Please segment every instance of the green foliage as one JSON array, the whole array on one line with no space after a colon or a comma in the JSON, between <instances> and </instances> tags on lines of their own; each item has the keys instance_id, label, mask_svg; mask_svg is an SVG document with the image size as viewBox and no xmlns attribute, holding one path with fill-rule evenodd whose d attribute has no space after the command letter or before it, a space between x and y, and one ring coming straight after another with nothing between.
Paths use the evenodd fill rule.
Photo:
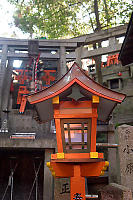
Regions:
<instances>
[{"instance_id":1,"label":"green foliage","mask_svg":"<svg viewBox=\"0 0 133 200\"><path fill-rule=\"evenodd\" d=\"M20 28L24 32L28 32L32 36L33 33L40 37L42 36L46 36L49 38L61 38L69 36L70 37L88 33L92 30L95 31L97 27L96 16L94 5L94 0L36 0L7 0L16 6L16 11L14 14L14 21L16 26ZM97 0L98 6L98 13L101 26L102 29L109 28L121 24L128 23L130 14L132 12L133 6L130 2L130 0L127 1L123 0Z\"/></svg>"}]
</instances>

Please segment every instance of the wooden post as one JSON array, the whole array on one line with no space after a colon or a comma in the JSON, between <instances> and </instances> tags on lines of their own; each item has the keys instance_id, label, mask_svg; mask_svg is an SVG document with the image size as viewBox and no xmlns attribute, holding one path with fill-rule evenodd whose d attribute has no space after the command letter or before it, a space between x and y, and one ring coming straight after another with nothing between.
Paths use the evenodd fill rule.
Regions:
<instances>
[{"instance_id":1,"label":"wooden post","mask_svg":"<svg viewBox=\"0 0 133 200\"><path fill-rule=\"evenodd\" d=\"M54 187L53 178L49 169L46 165L46 163L50 161L51 154L55 152L54 151L53 149L45 149L45 156L44 171L44 179L43 194L43 200L53 200L54 198Z\"/></svg>"},{"instance_id":2,"label":"wooden post","mask_svg":"<svg viewBox=\"0 0 133 200\"><path fill-rule=\"evenodd\" d=\"M113 50L114 48L115 50L117 42L115 37L111 37L110 39L109 37L109 44L110 50L114 51ZM108 55L113 55L113 53L112 53Z\"/></svg>"},{"instance_id":3,"label":"wooden post","mask_svg":"<svg viewBox=\"0 0 133 200\"><path fill-rule=\"evenodd\" d=\"M2 85L1 92L2 96L1 101L1 128L3 132L8 132L8 114L9 110L10 96L10 89L12 77L13 61L13 59L10 59L6 68L6 59L4 60L5 56L3 59L2 69L3 73ZM3 47L4 51L5 54L6 52L6 47ZM14 50L15 49L11 49L12 53Z\"/></svg>"},{"instance_id":4,"label":"wooden post","mask_svg":"<svg viewBox=\"0 0 133 200\"><path fill-rule=\"evenodd\" d=\"M82 64L81 59L82 49L83 47L82 46L75 49L76 58L76 62L79 66L80 67L82 68Z\"/></svg>"},{"instance_id":5,"label":"wooden post","mask_svg":"<svg viewBox=\"0 0 133 200\"><path fill-rule=\"evenodd\" d=\"M0 70L3 71L5 70L7 58L8 46L7 44L6 44L2 46L2 50L1 63Z\"/></svg>"},{"instance_id":6,"label":"wooden post","mask_svg":"<svg viewBox=\"0 0 133 200\"><path fill-rule=\"evenodd\" d=\"M8 48L7 44L6 44L2 46L2 54L1 58L0 71L0 96L2 96L2 92L4 77L4 75L6 68L7 54ZM0 97L0 111L1 109L1 103L2 99Z\"/></svg>"},{"instance_id":7,"label":"wooden post","mask_svg":"<svg viewBox=\"0 0 133 200\"><path fill-rule=\"evenodd\" d=\"M10 93L10 89L12 78L13 63L13 62L12 58L10 61L9 59L8 65L5 72L3 85L2 94L2 110L4 110L8 109L9 101Z\"/></svg>"},{"instance_id":8,"label":"wooden post","mask_svg":"<svg viewBox=\"0 0 133 200\"><path fill-rule=\"evenodd\" d=\"M59 74L58 79L59 79L64 75L65 75L67 71L66 62L66 48L63 46L61 46L60 49L60 57L59 70Z\"/></svg>"},{"instance_id":9,"label":"wooden post","mask_svg":"<svg viewBox=\"0 0 133 200\"><path fill-rule=\"evenodd\" d=\"M70 177L70 189L71 195L70 193L71 197L71 200L75 200L73 199L77 200L79 199L83 200L87 199L85 197L85 178L83 177L81 177L80 166L81 165L75 165L73 166L74 170L74 176L72 177Z\"/></svg>"},{"instance_id":10,"label":"wooden post","mask_svg":"<svg viewBox=\"0 0 133 200\"><path fill-rule=\"evenodd\" d=\"M97 118L92 118L91 132L91 152L96 152L96 134L97 122Z\"/></svg>"},{"instance_id":11,"label":"wooden post","mask_svg":"<svg viewBox=\"0 0 133 200\"><path fill-rule=\"evenodd\" d=\"M56 130L58 130L56 133L57 144L58 152L61 153L63 152L63 146L62 141L61 130L60 119L55 119L55 122Z\"/></svg>"}]
</instances>

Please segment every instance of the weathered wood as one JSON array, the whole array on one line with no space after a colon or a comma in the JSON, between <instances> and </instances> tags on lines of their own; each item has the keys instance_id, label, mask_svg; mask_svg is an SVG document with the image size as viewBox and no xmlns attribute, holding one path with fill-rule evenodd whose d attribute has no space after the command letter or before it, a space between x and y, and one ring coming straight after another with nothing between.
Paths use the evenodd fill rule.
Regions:
<instances>
[{"instance_id":1,"label":"weathered wood","mask_svg":"<svg viewBox=\"0 0 133 200\"><path fill-rule=\"evenodd\" d=\"M4 81L2 91L2 110L8 110L9 98L10 92L10 88L12 77L13 64L13 60L9 60L8 65L6 69L4 77Z\"/></svg>"},{"instance_id":2,"label":"weathered wood","mask_svg":"<svg viewBox=\"0 0 133 200\"><path fill-rule=\"evenodd\" d=\"M7 58L13 58L14 60L17 59L29 58L29 57L28 53L22 53L8 52L7 54ZM49 59L59 59L60 57L59 52L55 53L57 54L52 54L47 52L45 53L41 53L40 58ZM66 59L76 59L75 53L73 52L74 53L66 54ZM2 53L0 51L0 57L2 57Z\"/></svg>"},{"instance_id":3,"label":"weathered wood","mask_svg":"<svg viewBox=\"0 0 133 200\"><path fill-rule=\"evenodd\" d=\"M2 46L2 53L1 57L0 72L0 96L2 96L2 92L4 81L4 79L6 67L7 56L8 46L7 44L6 44ZM1 106L2 98L0 98L0 109L1 111Z\"/></svg>"},{"instance_id":4,"label":"weathered wood","mask_svg":"<svg viewBox=\"0 0 133 200\"><path fill-rule=\"evenodd\" d=\"M70 47L72 48L77 47L77 42L72 40L72 41L69 39L64 40L66 39L62 40L39 40L39 46L42 47L62 47L60 46ZM10 46L14 46L12 47L19 46L28 46L28 40L22 39L23 40L19 39L5 38L0 38L0 45L3 45L8 44Z\"/></svg>"},{"instance_id":5,"label":"weathered wood","mask_svg":"<svg viewBox=\"0 0 133 200\"><path fill-rule=\"evenodd\" d=\"M82 67L81 56L83 48L82 46L80 47L79 47L75 49L76 59L76 63L81 67ZM70 53L70 55L71 55L71 54Z\"/></svg>"},{"instance_id":6,"label":"weathered wood","mask_svg":"<svg viewBox=\"0 0 133 200\"><path fill-rule=\"evenodd\" d=\"M22 53L8 52L7 57L16 59L21 58L29 58L29 57L28 53ZM59 53L58 52L55 54L50 53L46 52L45 53L41 53L40 58L46 58L55 59L59 59ZM0 52L0 57L2 55Z\"/></svg>"},{"instance_id":7,"label":"weathered wood","mask_svg":"<svg viewBox=\"0 0 133 200\"><path fill-rule=\"evenodd\" d=\"M59 74L58 78L60 78L64 75L65 75L67 71L66 62L66 48L62 46L61 48L60 46L60 59L59 70Z\"/></svg>"},{"instance_id":8,"label":"weathered wood","mask_svg":"<svg viewBox=\"0 0 133 200\"><path fill-rule=\"evenodd\" d=\"M22 53L8 52L7 54L7 58L13 58L14 60L17 59L29 58L29 57L28 53ZM49 59L59 59L60 57L59 53L58 52L55 54L50 53L46 52L42 53L41 52L40 58ZM76 57L74 51L73 53L67 54L66 55L66 59L75 59ZM2 53L0 51L0 57L2 57Z\"/></svg>"},{"instance_id":9,"label":"weathered wood","mask_svg":"<svg viewBox=\"0 0 133 200\"><path fill-rule=\"evenodd\" d=\"M113 46L111 46L100 48L93 50L88 51L88 49L86 48L83 49L81 57L82 59L87 58L91 58L95 56L105 55L106 54L115 53L120 51L121 47L122 44L116 44L114 48L111 47Z\"/></svg>"},{"instance_id":10,"label":"weathered wood","mask_svg":"<svg viewBox=\"0 0 133 200\"><path fill-rule=\"evenodd\" d=\"M6 67L5 69L5 73L4 73L2 85L1 92L2 95L1 96L1 122L2 123L1 128L5 130L8 130L8 113L9 109L10 97L10 88L12 76L13 64L13 60L10 60L8 63L7 69ZM6 121L6 125L5 123Z\"/></svg>"},{"instance_id":11,"label":"weathered wood","mask_svg":"<svg viewBox=\"0 0 133 200\"><path fill-rule=\"evenodd\" d=\"M82 67L81 56L83 48L83 46L79 47L75 49L76 59L76 63L81 67Z\"/></svg>"},{"instance_id":12,"label":"weathered wood","mask_svg":"<svg viewBox=\"0 0 133 200\"><path fill-rule=\"evenodd\" d=\"M66 59L69 60L76 60L81 66L81 59L88 58L93 58L91 57L112 53L119 52L121 47L121 44L116 44L116 45L112 43L107 47L101 48L97 48L99 49L89 51L85 48L79 47L77 46L88 44L92 44L101 41L107 40L111 37L110 41L113 39L118 38L116 37L124 36L126 31L127 25L123 25L125 26L121 26L113 28L107 30L103 30L99 32L95 33L93 33L77 37L77 38L66 39L58 40L39 40L39 45L40 51L45 51L45 50L53 48L60 49L66 48L66 51L73 51L68 54L66 54ZM20 59L24 58L28 58L28 53L18 53L8 52L7 54L7 48L13 47L14 49L19 50L25 49L26 52L28 48L28 40L24 40L8 38L0 38L0 45L3 45L3 49L1 54L0 52L0 56L3 60L1 66L4 66L4 58L6 61L6 56L9 58ZM59 59L61 55L57 52L56 54L52 54L49 52L42 52L41 54L41 58L52 59ZM76 48L76 54L74 51Z\"/></svg>"},{"instance_id":13,"label":"weathered wood","mask_svg":"<svg viewBox=\"0 0 133 200\"><path fill-rule=\"evenodd\" d=\"M71 48L77 47L77 43L83 43L85 42L87 44L96 43L98 41L102 41L110 38L111 37L119 37L124 36L127 28L127 25L122 25L122 26L111 28L112 29L103 30L97 33L93 33L84 35L77 37L69 39L55 40L39 40L39 46L50 47L58 47L62 46L69 47L73 47ZM22 40L18 39L6 38L2 38L1 36L0 40L0 44L8 44L10 46L28 46L28 40L24 39Z\"/></svg>"},{"instance_id":14,"label":"weathered wood","mask_svg":"<svg viewBox=\"0 0 133 200\"><path fill-rule=\"evenodd\" d=\"M116 44L114 47L114 48L111 46L100 48L93 50L89 50L89 52L87 48L83 48L82 52L81 53L81 59L90 58L94 57L95 56L103 55L113 53L119 52L121 48L121 44ZM28 53L16 53L8 52L7 55L8 58L20 59L25 58L29 58ZM48 53L41 53L40 58L49 59L59 59L59 53L54 54ZM76 58L77 57L75 52L71 52L68 54L66 54L66 59L69 60L75 60ZM0 57L2 57L2 53L0 53Z\"/></svg>"},{"instance_id":15,"label":"weathered wood","mask_svg":"<svg viewBox=\"0 0 133 200\"><path fill-rule=\"evenodd\" d=\"M101 32L93 33L88 35L85 41L86 44L96 43L97 42L104 41L112 37L120 37L125 35L127 29L127 25L122 25L124 26L115 27L110 29L99 31Z\"/></svg>"},{"instance_id":16,"label":"weathered wood","mask_svg":"<svg viewBox=\"0 0 133 200\"><path fill-rule=\"evenodd\" d=\"M3 70L1 71L5 70L7 57L8 45L6 44L2 46L1 60L1 67L0 65L1 69L0 70Z\"/></svg>"},{"instance_id":17,"label":"weathered wood","mask_svg":"<svg viewBox=\"0 0 133 200\"><path fill-rule=\"evenodd\" d=\"M49 170L49 169L46 165L46 163L50 161L51 154L55 152L54 151L53 149L45 149L45 157L44 172L44 184L43 189L44 187L43 194L43 200L53 200L54 198L54 187L53 178L50 171Z\"/></svg>"}]
</instances>

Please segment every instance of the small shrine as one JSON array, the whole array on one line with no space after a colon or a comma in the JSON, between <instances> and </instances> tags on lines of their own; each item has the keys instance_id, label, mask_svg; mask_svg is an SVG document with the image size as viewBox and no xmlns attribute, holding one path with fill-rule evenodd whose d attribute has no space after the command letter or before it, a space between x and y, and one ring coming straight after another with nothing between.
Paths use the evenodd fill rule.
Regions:
<instances>
[{"instance_id":1,"label":"small shrine","mask_svg":"<svg viewBox=\"0 0 133 200\"><path fill-rule=\"evenodd\" d=\"M28 99L31 104L35 104L36 110L38 114L38 118L40 122L45 122L54 119L55 121L57 144L58 152L51 155L51 160L47 164L53 175L57 178L70 178L70 190L71 200L76 199L80 199L85 200L85 177L98 177L103 174L109 165L109 162L104 160L104 154L96 151L96 140L97 124L97 120L104 121L108 120L110 115L117 103L121 103L125 98L125 95L108 89L102 86L89 77L75 62L68 72L59 80L51 86L39 92L29 96Z\"/></svg>"}]
</instances>

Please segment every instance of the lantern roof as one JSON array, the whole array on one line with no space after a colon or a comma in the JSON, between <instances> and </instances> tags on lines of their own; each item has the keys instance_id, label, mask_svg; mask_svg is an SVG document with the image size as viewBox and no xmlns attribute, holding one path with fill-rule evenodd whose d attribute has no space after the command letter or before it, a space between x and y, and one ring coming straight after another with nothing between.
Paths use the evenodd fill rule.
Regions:
<instances>
[{"instance_id":1,"label":"lantern roof","mask_svg":"<svg viewBox=\"0 0 133 200\"><path fill-rule=\"evenodd\" d=\"M133 44L132 46L133 42L133 11L127 28L127 30L125 36L125 38L122 45L119 55L119 59L122 63L123 66L133 63Z\"/></svg>"},{"instance_id":2,"label":"lantern roof","mask_svg":"<svg viewBox=\"0 0 133 200\"><path fill-rule=\"evenodd\" d=\"M41 121L45 121L53 118L52 98L56 97L54 96L59 96L62 100L65 98L69 99L75 97L76 95L76 101L81 100L81 101L86 98L87 99L92 99L93 94L94 95L99 96L100 99L98 109L98 119L104 121L108 119L109 115L118 102L119 103L120 103L125 99L125 95L120 93L116 92L104 87L89 77L77 64L78 63L74 63L67 73L59 80L51 86L43 90L33 94L28 97L28 101L32 104L35 104L37 111L38 114ZM76 93L79 93L79 100L78 98L78 94ZM76 94L72 94L74 93L74 90Z\"/></svg>"}]
</instances>

